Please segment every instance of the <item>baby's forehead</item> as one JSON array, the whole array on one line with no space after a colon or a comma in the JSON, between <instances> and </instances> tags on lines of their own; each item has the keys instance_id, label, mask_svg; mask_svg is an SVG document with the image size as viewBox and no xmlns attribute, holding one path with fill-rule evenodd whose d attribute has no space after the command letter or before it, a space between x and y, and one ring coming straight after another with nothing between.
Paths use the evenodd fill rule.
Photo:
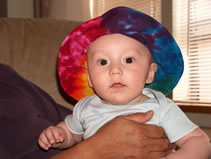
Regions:
<instances>
[{"instance_id":1,"label":"baby's forehead","mask_svg":"<svg viewBox=\"0 0 211 159\"><path fill-rule=\"evenodd\" d=\"M118 33L114 33L112 34L107 34L99 37L89 44L91 45L88 46L88 50L91 49L98 49L96 48L106 49L106 47L111 46L122 45L124 47L136 48L138 46L142 46L139 48L143 48L143 47L150 51L144 44L134 38L128 36L123 34Z\"/></svg>"},{"instance_id":2,"label":"baby's forehead","mask_svg":"<svg viewBox=\"0 0 211 159\"><path fill-rule=\"evenodd\" d=\"M119 34L111 34L102 36L98 38L90 44L88 49L87 52L87 56L90 57L104 55L108 55L108 53L111 57L112 53L115 54L120 52L119 56L120 55L133 55L135 56L136 54L144 56L145 54L150 56L151 59L151 53L149 49L143 44L135 39L132 38L122 34L117 33Z\"/></svg>"}]
</instances>

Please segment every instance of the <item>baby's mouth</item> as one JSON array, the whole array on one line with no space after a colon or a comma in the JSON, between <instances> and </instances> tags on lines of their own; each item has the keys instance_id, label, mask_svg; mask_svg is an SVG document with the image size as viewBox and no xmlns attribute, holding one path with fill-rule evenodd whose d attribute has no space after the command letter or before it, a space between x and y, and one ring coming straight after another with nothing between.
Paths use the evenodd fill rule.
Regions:
<instances>
[{"instance_id":1,"label":"baby's mouth","mask_svg":"<svg viewBox=\"0 0 211 159\"><path fill-rule=\"evenodd\" d=\"M126 85L123 84L118 82L119 83L113 83L111 86L111 88L122 88L126 86Z\"/></svg>"}]
</instances>

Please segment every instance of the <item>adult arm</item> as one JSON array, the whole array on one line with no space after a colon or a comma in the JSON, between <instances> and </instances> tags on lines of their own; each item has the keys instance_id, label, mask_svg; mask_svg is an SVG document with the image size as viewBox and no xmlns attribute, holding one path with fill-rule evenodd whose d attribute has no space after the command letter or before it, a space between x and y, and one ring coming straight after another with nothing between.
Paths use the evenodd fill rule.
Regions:
<instances>
[{"instance_id":1,"label":"adult arm","mask_svg":"<svg viewBox=\"0 0 211 159\"><path fill-rule=\"evenodd\" d=\"M66 159L71 157L71 159L116 159L132 158L147 159L153 159L165 156L167 155L170 145L168 140L166 137L164 132L162 128L156 126L143 124L144 123L152 118L153 113L150 112L145 114L136 114L125 116L118 117L109 122L99 129L95 135L71 148L63 152L56 155L51 159Z\"/></svg>"},{"instance_id":2,"label":"adult arm","mask_svg":"<svg viewBox=\"0 0 211 159\"><path fill-rule=\"evenodd\" d=\"M58 104L47 94L35 85L28 81L24 79L13 70L13 69L6 65L0 64L0 131L1 140L0 145L0 150L1 158L8 159L44 159L49 158L54 155L64 150L51 149L47 152L40 148L37 143L38 138L42 130L50 125L54 125L63 120L68 114L72 113L72 111L63 107Z\"/></svg>"}]
</instances>

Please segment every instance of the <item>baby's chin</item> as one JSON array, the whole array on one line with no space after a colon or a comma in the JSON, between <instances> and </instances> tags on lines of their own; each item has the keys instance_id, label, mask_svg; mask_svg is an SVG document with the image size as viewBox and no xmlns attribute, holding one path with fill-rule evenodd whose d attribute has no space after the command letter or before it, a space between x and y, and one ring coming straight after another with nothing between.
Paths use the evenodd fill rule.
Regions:
<instances>
[{"instance_id":1,"label":"baby's chin","mask_svg":"<svg viewBox=\"0 0 211 159\"><path fill-rule=\"evenodd\" d=\"M129 101L117 100L110 100L108 101L102 100L103 103L106 104L110 105L119 106L131 104L133 104L133 103Z\"/></svg>"},{"instance_id":2,"label":"baby's chin","mask_svg":"<svg viewBox=\"0 0 211 159\"><path fill-rule=\"evenodd\" d=\"M101 98L102 102L105 104L114 105L116 106L132 104L136 104L136 103L144 101L148 99L148 97L144 95L141 95L135 98L130 99L120 98L114 98L107 100L105 100Z\"/></svg>"}]
</instances>

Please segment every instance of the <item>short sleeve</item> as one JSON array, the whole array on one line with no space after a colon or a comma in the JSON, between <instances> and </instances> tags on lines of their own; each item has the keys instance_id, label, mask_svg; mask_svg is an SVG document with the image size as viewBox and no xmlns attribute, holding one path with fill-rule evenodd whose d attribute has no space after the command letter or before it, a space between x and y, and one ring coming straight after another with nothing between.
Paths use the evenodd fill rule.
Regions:
<instances>
[{"instance_id":1,"label":"short sleeve","mask_svg":"<svg viewBox=\"0 0 211 159\"><path fill-rule=\"evenodd\" d=\"M165 108L161 106L163 110L160 111L165 113L161 114L161 120L160 124L164 129L171 143L176 141L181 138L193 131L198 126L193 123L185 114L174 102L169 99L167 99L167 107Z\"/></svg>"},{"instance_id":2,"label":"short sleeve","mask_svg":"<svg viewBox=\"0 0 211 159\"><path fill-rule=\"evenodd\" d=\"M65 122L68 128L73 134L77 134L80 135L84 133L82 125L80 121L80 115L82 110L79 109L82 107L81 102L80 100L74 107L73 113L65 117Z\"/></svg>"}]
</instances>

